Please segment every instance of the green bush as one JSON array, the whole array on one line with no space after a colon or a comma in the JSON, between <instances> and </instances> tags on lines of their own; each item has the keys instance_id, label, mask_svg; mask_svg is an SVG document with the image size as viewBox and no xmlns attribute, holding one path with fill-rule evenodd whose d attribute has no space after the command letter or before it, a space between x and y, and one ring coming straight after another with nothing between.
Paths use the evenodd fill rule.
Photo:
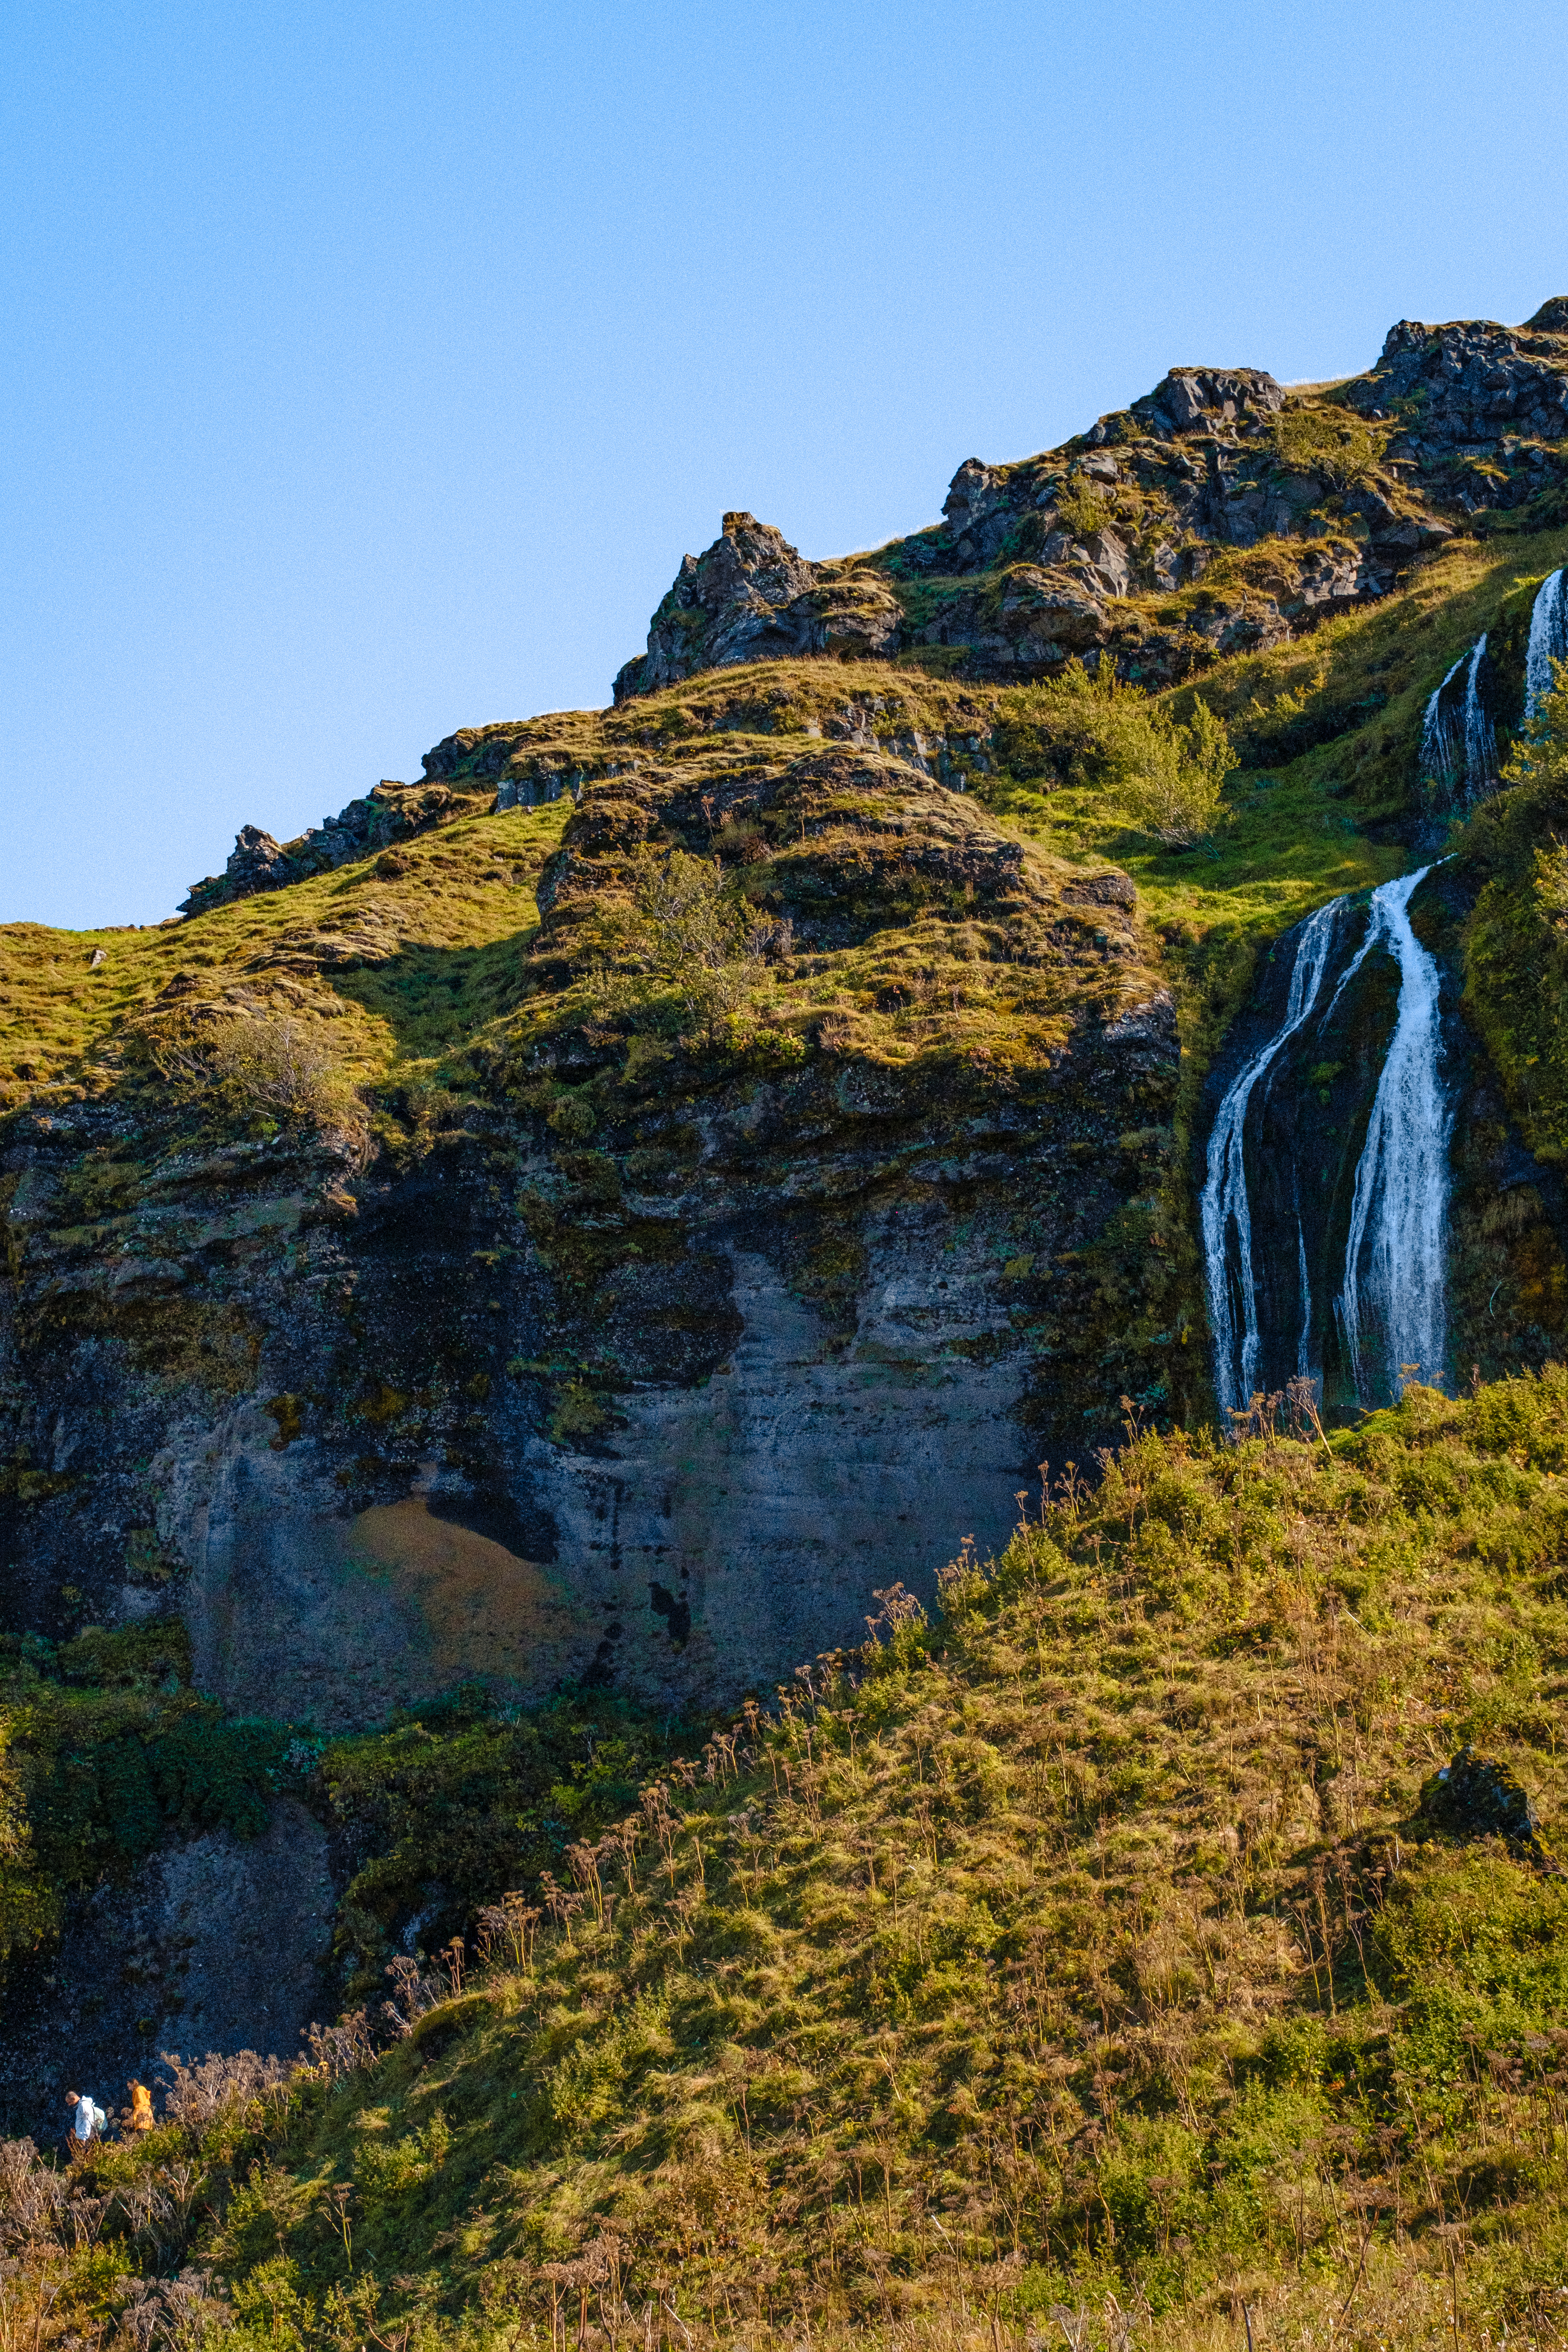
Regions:
<instances>
[{"instance_id":1,"label":"green bush","mask_svg":"<svg viewBox=\"0 0 1568 2352\"><path fill-rule=\"evenodd\" d=\"M1387 441L1389 428L1369 425L1351 411L1333 407L1290 406L1282 411L1274 423L1274 436L1281 466L1293 474L1319 476L1342 492L1374 477Z\"/></svg>"},{"instance_id":2,"label":"green bush","mask_svg":"<svg viewBox=\"0 0 1568 2352\"><path fill-rule=\"evenodd\" d=\"M233 1014L210 1006L146 1020L127 1037L127 1058L155 1072L170 1101L214 1121L238 1122L267 1134L293 1127L359 1134L364 1126L364 1107L322 1024L263 1014Z\"/></svg>"},{"instance_id":3,"label":"green bush","mask_svg":"<svg viewBox=\"0 0 1568 2352\"><path fill-rule=\"evenodd\" d=\"M1092 674L1075 658L1058 677L1005 697L997 748L1012 774L1084 784L1103 793L1106 814L1168 846L1187 846L1207 836L1221 820L1223 785L1237 762L1227 727L1198 697L1188 722L1178 722L1137 688L1118 682L1112 664L1103 661Z\"/></svg>"}]
</instances>

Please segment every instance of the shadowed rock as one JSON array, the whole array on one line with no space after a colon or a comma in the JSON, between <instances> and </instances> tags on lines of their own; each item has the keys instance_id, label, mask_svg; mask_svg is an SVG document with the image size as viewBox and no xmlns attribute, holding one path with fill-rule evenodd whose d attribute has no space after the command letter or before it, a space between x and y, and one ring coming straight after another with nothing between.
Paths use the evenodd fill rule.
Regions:
<instances>
[{"instance_id":1,"label":"shadowed rock","mask_svg":"<svg viewBox=\"0 0 1568 2352\"><path fill-rule=\"evenodd\" d=\"M1497 1835L1527 1851L1531 1858L1556 1875L1561 1870L1541 1840L1539 1817L1529 1791L1511 1768L1467 1744L1422 1787L1420 1811L1445 1832L1465 1839Z\"/></svg>"}]
</instances>

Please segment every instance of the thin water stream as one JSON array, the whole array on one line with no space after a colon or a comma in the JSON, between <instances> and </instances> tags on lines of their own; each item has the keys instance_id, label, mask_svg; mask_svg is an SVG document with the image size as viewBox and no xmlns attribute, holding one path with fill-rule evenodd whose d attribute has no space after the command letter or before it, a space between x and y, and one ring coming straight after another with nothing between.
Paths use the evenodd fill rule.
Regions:
<instances>
[{"instance_id":1,"label":"thin water stream","mask_svg":"<svg viewBox=\"0 0 1568 2352\"><path fill-rule=\"evenodd\" d=\"M1243 1408L1253 1391L1258 1363L1259 1332L1246 1160L1246 1122L1254 1090L1289 1042L1311 1016L1330 960L1339 912L1348 902L1342 898L1315 911L1300 928L1290 976L1286 1017L1279 1031L1246 1065L1224 1097L1209 1139L1206 1178L1201 1199L1201 1222L1215 1360L1215 1386L1222 1412Z\"/></svg>"},{"instance_id":2,"label":"thin water stream","mask_svg":"<svg viewBox=\"0 0 1568 2352\"><path fill-rule=\"evenodd\" d=\"M1252 1052L1223 1097L1210 1134L1200 1207L1216 1395L1222 1412L1246 1412L1263 1375L1297 1375L1321 1378L1322 1363L1313 1363L1313 1287L1303 1203L1329 1183L1334 1125L1315 1138L1310 1117L1272 1121L1270 1150L1279 1157L1281 1131L1292 1137L1299 1164L1289 1170L1289 1225L1275 1206L1271 1239L1258 1260L1248 1167L1249 1130L1256 1181L1266 1175L1282 1190L1262 1145L1269 1088L1304 1087L1289 1048L1315 1046L1320 1065L1337 1070L1336 1050L1364 1067L1365 1045L1355 1042L1353 984L1370 960L1387 955L1398 968L1398 998L1345 1211L1313 1208L1330 1261L1318 1255L1320 1297L1331 1298L1342 1388L1363 1402L1398 1392L1410 1366L1434 1385L1443 1384L1447 1343L1447 1259L1454 1100L1444 1077L1439 968L1413 931L1408 907L1430 866L1374 889L1356 950L1351 898L1321 907L1296 932L1286 1004L1273 1034ZM1495 787L1497 680L1484 632L1452 665L1425 705L1419 767L1451 812L1462 812ZM1522 720L1529 721L1554 684L1554 663L1568 661L1568 566L1544 579L1532 604L1526 649ZM1274 1336L1266 1344L1259 1314L1260 1276L1271 1278L1277 1299L1298 1303L1288 1340L1277 1302ZM1349 991L1350 1034L1337 1016Z\"/></svg>"}]
</instances>

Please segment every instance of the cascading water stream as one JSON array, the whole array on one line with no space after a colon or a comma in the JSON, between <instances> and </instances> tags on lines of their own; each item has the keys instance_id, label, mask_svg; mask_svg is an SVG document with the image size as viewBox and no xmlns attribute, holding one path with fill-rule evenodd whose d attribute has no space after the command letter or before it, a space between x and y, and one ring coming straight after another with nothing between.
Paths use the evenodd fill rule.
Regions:
<instances>
[{"instance_id":1,"label":"cascading water stream","mask_svg":"<svg viewBox=\"0 0 1568 2352\"><path fill-rule=\"evenodd\" d=\"M1450 802L1460 796L1472 802L1483 797L1492 781L1496 761L1496 730L1482 688L1482 667L1488 653L1489 634L1484 632L1467 654L1458 658L1428 699L1425 710L1419 753L1420 772L1440 784ZM1457 712L1445 699L1450 686L1462 668L1466 674Z\"/></svg>"},{"instance_id":2,"label":"cascading water stream","mask_svg":"<svg viewBox=\"0 0 1568 2352\"><path fill-rule=\"evenodd\" d=\"M1523 721L1529 723L1542 698L1553 688L1552 661L1568 659L1568 572L1561 568L1548 576L1538 592L1532 608L1526 651Z\"/></svg>"},{"instance_id":3,"label":"cascading water stream","mask_svg":"<svg viewBox=\"0 0 1568 2352\"><path fill-rule=\"evenodd\" d=\"M1211 1130L1200 1209L1218 1402L1223 1412L1245 1412L1265 1370L1281 1386L1292 1368L1299 1378L1315 1376L1313 1278L1323 1295L1326 1249L1343 1274L1327 1276L1346 1387L1364 1402L1398 1392L1403 1369L1414 1365L1435 1386L1445 1378L1449 1147L1455 1109L1443 1078L1439 967L1412 929L1409 903L1431 868L1422 867L1372 892L1363 938L1350 955L1342 920L1352 902L1342 898L1315 911L1297 935L1283 1018L1227 1087ZM1351 1011L1348 1034L1334 1019L1342 997L1374 950L1386 952L1399 968L1399 994L1352 1179L1346 1147L1353 1129L1325 1124L1321 1150L1306 1142L1312 1133L1310 1088L1362 1062L1364 1012ZM1336 1162L1351 1192L1348 1230L1339 1241L1321 1221L1331 1213ZM1247 1154L1248 1115L1279 1087L1287 1073L1279 1113L1252 1118L1256 1203L1249 1192ZM1295 1071L1317 1054L1340 1055L1301 1081ZM1300 1307L1287 1332L1279 1324L1292 1289ZM1294 1239L1293 1268L1276 1262ZM1255 1240L1254 1216L1263 1218L1264 1243ZM1308 1225L1322 1235L1309 1251Z\"/></svg>"},{"instance_id":4,"label":"cascading water stream","mask_svg":"<svg viewBox=\"0 0 1568 2352\"><path fill-rule=\"evenodd\" d=\"M1440 778L1446 786L1451 788L1458 771L1458 751L1452 728L1442 708L1442 697L1467 657L1461 654L1431 695L1426 707L1418 761L1422 774Z\"/></svg>"},{"instance_id":5,"label":"cascading water stream","mask_svg":"<svg viewBox=\"0 0 1568 2352\"><path fill-rule=\"evenodd\" d=\"M1496 732L1479 691L1479 670L1487 651L1488 633L1482 633L1472 651L1467 673L1461 722L1465 758L1465 780L1468 794L1473 799L1481 796L1490 781L1496 762Z\"/></svg>"},{"instance_id":6,"label":"cascading water stream","mask_svg":"<svg viewBox=\"0 0 1568 2352\"><path fill-rule=\"evenodd\" d=\"M1271 1040L1249 1060L1223 1098L1209 1140L1205 1181L1201 1201L1201 1220L1215 1357L1215 1387L1222 1412L1245 1409L1252 1395L1260 1346L1245 1157L1245 1124L1253 1091L1289 1041L1311 1015L1328 964L1338 915L1345 901L1340 898L1318 909L1302 927L1292 967L1285 1020ZM1237 1266L1234 1286L1228 1260L1232 1235L1235 1242Z\"/></svg>"},{"instance_id":7,"label":"cascading water stream","mask_svg":"<svg viewBox=\"0 0 1568 2352\"><path fill-rule=\"evenodd\" d=\"M1365 1396L1368 1311L1380 1325L1390 1386L1396 1394L1403 1367L1417 1365L1433 1386L1442 1381L1446 1341L1446 1253L1452 1105L1440 1076L1439 974L1436 961L1415 938L1408 915L1409 899L1430 868L1422 868L1373 892L1368 945L1377 939L1399 961L1401 982L1394 1030L1384 1060L1355 1178L1342 1289L1335 1307L1357 1395Z\"/></svg>"}]
</instances>

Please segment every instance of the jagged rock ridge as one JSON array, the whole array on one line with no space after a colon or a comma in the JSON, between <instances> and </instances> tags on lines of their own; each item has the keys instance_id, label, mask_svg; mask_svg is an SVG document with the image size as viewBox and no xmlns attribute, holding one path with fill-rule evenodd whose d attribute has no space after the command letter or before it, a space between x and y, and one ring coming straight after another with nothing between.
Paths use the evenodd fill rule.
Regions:
<instances>
[{"instance_id":1,"label":"jagged rock ridge","mask_svg":"<svg viewBox=\"0 0 1568 2352\"><path fill-rule=\"evenodd\" d=\"M1071 658L1111 659L1123 677L1156 688L1196 674L1225 655L1283 644L1329 616L1388 593L1420 557L1485 511L1568 499L1568 298L1553 298L1520 330L1484 321L1394 324L1369 373L1310 397L1253 368L1174 367L1151 393L1051 452L1006 465L966 459L952 478L940 525L861 555L816 563L746 510L726 512L719 538L700 556L688 555L651 620L647 648L618 671L612 692L617 708L713 668L784 658L898 659L981 680L1015 683L1052 674ZM487 730L461 730L424 754L425 786L383 782L289 844L244 826L223 875L195 884L181 910L188 915L357 859L479 806L442 787L457 777L500 776L508 756L473 758ZM1337 429L1341 422L1373 429L1360 447ZM567 771L550 789L579 790L584 778Z\"/></svg>"},{"instance_id":2,"label":"jagged rock ridge","mask_svg":"<svg viewBox=\"0 0 1568 2352\"><path fill-rule=\"evenodd\" d=\"M1320 394L1294 392L1258 369L1173 368L1151 393L1057 449L1006 466L967 459L952 478L941 525L862 555L815 565L748 513L726 515L721 539L700 557L689 556L652 620L647 653L624 666L614 684L617 705L719 665L797 654L874 654L913 661L960 652L962 676L1006 681L1048 675L1074 656L1113 658L1121 676L1155 687L1192 675L1223 654L1284 642L1329 614L1387 593L1420 555L1480 511L1563 493L1568 415L1568 338L1551 327L1563 306L1549 302L1525 330L1468 320L1437 328L1399 321L1369 374ZM1202 584L1222 551L1235 551L1222 586Z\"/></svg>"}]
</instances>

